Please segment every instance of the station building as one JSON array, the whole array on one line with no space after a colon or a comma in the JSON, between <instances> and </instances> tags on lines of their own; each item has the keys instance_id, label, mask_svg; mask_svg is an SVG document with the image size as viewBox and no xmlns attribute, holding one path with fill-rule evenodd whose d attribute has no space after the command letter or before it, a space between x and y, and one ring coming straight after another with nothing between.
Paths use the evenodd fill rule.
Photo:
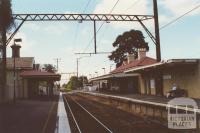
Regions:
<instances>
[{"instance_id":1,"label":"station building","mask_svg":"<svg viewBox=\"0 0 200 133\"><path fill-rule=\"evenodd\" d=\"M39 83L42 81L47 83L46 86L47 91L49 95L52 94L54 82L60 80L61 75L53 73L46 72L39 69L35 63L34 57L20 57L20 50L21 46L15 44L11 46L12 50L12 57L9 57L5 60L7 60L7 66L6 64L7 70L6 69L7 79L7 83L4 96L4 101L8 102L13 100L15 98L14 97L18 99L23 98L30 98L39 95Z\"/></svg>"},{"instance_id":2,"label":"station building","mask_svg":"<svg viewBox=\"0 0 200 133\"><path fill-rule=\"evenodd\" d=\"M90 79L90 80L94 85L98 85L99 90L111 91L121 93L135 94L154 95L160 95L165 96L168 91L170 91L174 83L186 91L189 97L194 98L200 98L200 59L171 59L164 61L158 62L154 59L146 56L146 51L143 49L140 50L138 50L138 57L136 60L133 55L129 55L126 62L125 62L119 67L112 71L108 74L97 77ZM161 75L161 80L160 82L162 86L161 88L158 88L156 84L158 74Z\"/></svg>"}]
</instances>

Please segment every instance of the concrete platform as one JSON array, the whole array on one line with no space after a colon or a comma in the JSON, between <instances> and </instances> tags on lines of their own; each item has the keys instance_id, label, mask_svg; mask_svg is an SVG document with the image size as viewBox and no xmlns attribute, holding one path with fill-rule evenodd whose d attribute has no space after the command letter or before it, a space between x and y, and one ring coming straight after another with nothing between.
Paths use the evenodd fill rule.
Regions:
<instances>
[{"instance_id":1,"label":"concrete platform","mask_svg":"<svg viewBox=\"0 0 200 133\"><path fill-rule=\"evenodd\" d=\"M58 119L58 125L57 123L58 127L56 132L55 130L55 133L71 133L71 132L68 119L64 104L62 93L60 93L58 105L58 111L57 115Z\"/></svg>"},{"instance_id":2,"label":"concrete platform","mask_svg":"<svg viewBox=\"0 0 200 133\"><path fill-rule=\"evenodd\" d=\"M47 97L40 97L28 100L17 100L15 104L6 104L0 105L0 133L54 133L58 131L57 126L57 118L58 100L58 96L57 96L49 98Z\"/></svg>"},{"instance_id":3,"label":"concrete platform","mask_svg":"<svg viewBox=\"0 0 200 133\"><path fill-rule=\"evenodd\" d=\"M168 122L168 109L167 111L168 106L167 101L171 100L169 99L155 96L135 95L112 94L96 92L81 92L77 94L83 97L83 98L87 98L104 104L109 105L122 110L128 112L135 114L135 115L143 117L151 121L162 124L162 125L167 126ZM194 129L195 131L200 132L200 110L199 108L194 110L193 108L187 108L187 110L189 110L195 113L197 125L195 126L198 127ZM185 108L177 107L172 107L170 108L176 109L178 108L186 111Z\"/></svg>"},{"instance_id":4,"label":"concrete platform","mask_svg":"<svg viewBox=\"0 0 200 133\"><path fill-rule=\"evenodd\" d=\"M101 92L95 91L90 93L107 95L119 97L124 98L128 98L137 100L141 100L145 102L146 101L156 103L166 104L172 99L167 98L164 96L159 96L149 95L133 94L125 94L121 93L123 94L108 92ZM197 102L199 109L200 107L200 99L193 99Z\"/></svg>"}]
</instances>

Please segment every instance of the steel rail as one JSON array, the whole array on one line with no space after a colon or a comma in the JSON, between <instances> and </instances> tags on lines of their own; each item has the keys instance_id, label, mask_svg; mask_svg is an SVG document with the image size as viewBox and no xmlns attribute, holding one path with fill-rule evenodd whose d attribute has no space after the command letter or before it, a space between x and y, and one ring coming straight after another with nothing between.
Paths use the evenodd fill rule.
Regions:
<instances>
[{"instance_id":1,"label":"steel rail","mask_svg":"<svg viewBox=\"0 0 200 133\"><path fill-rule=\"evenodd\" d=\"M69 104L65 96L64 99L66 102L72 116L77 128L79 132L80 133L82 133L78 124L73 113Z\"/></svg>"},{"instance_id":2,"label":"steel rail","mask_svg":"<svg viewBox=\"0 0 200 133\"><path fill-rule=\"evenodd\" d=\"M114 133L106 126L98 119L92 114L84 107L79 103L75 100L71 98L69 98L73 101L79 106L86 112L94 119L102 126L109 132L112 133Z\"/></svg>"}]
</instances>

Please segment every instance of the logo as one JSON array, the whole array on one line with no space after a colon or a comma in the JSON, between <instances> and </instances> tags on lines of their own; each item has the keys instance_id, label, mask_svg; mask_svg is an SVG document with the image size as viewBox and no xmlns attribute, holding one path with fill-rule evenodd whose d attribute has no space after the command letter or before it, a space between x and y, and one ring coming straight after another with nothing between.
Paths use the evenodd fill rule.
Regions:
<instances>
[{"instance_id":1,"label":"logo","mask_svg":"<svg viewBox=\"0 0 200 133\"><path fill-rule=\"evenodd\" d=\"M197 103L192 99L188 98L183 98L184 97L180 98L175 98L169 101L167 106L168 112L168 128L173 129L196 129L196 112L198 109Z\"/></svg>"}]
</instances>

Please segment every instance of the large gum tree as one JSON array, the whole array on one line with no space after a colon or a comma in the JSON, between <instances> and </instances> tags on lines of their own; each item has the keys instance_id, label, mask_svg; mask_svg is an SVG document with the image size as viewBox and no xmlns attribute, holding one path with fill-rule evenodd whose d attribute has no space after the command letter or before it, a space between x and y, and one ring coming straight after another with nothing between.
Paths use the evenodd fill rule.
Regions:
<instances>
[{"instance_id":1,"label":"large gum tree","mask_svg":"<svg viewBox=\"0 0 200 133\"><path fill-rule=\"evenodd\" d=\"M141 31L132 29L132 30L125 32L121 35L119 35L116 39L113 44L113 46L115 49L108 58L116 63L116 67L118 67L122 65L123 61L125 61L127 59L127 55L130 54L134 54L137 59L137 50L140 48L145 48L148 52L149 48L148 44L149 43L145 42L145 39Z\"/></svg>"}]
</instances>

